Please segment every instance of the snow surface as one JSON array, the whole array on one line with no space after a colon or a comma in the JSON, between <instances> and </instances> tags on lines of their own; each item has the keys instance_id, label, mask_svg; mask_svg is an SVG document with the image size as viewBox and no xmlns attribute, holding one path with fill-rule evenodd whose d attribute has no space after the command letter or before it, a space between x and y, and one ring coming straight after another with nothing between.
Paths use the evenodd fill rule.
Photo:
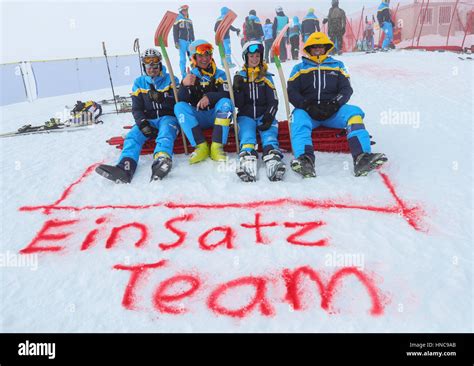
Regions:
<instances>
[{"instance_id":1,"label":"snow surface","mask_svg":"<svg viewBox=\"0 0 474 366\"><path fill-rule=\"evenodd\" d=\"M388 53L341 55L349 70L355 92L350 102L364 108L366 127L377 142L373 150L386 153L390 160L381 171L360 179L351 175L351 156L343 154L316 153L317 179L302 180L289 170L283 182L269 183L261 166L256 184L244 184L235 176L233 163L222 165L209 161L190 167L185 156L175 156L172 173L162 182L149 183L151 156L142 156L132 185L116 185L91 172L69 190L64 200L59 200L65 189L79 179L86 169L97 162L116 163L120 152L104 142L109 138L125 132L121 127L132 123L131 114L103 116L104 123L91 130L0 139L1 159L1 229L0 330L4 332L202 332L472 332L473 160L472 162L473 64L450 53L432 53L417 51L396 51ZM263 315L260 305L236 317L216 313L207 306L209 295L223 283L247 276L266 277L266 299L271 307L270 315ZM294 310L285 299L284 268L292 270L306 265L319 272L327 287L331 276L343 268L356 266L371 285L380 309L375 309L368 291L354 275L342 279L327 309L323 308L316 284L307 278L302 285L303 310ZM111 96L108 89L91 93L51 98L2 107L1 133L16 129L26 123L42 122L82 97L100 99ZM162 281L179 274L200 277L201 285L193 295L166 305L187 311L182 314L167 314L157 309L152 299ZM52 229L46 234L73 233L64 240L37 242L38 247L64 246L59 252L41 252L28 257L18 253L30 244L47 220L79 220L72 225ZM149 270L147 279L140 278L130 310L121 304L131 271L112 269L116 264L131 265L156 262L167 259L166 267ZM200 249L198 240L208 229L228 225L235 233L232 250L223 245L208 251ZM248 286L231 288L217 300L221 306L236 310L248 304L255 289ZM134 247L140 232L127 230L110 250L105 247L113 228L134 222L146 225L149 235L142 247ZM284 227L284 223L320 222L325 224L299 237L304 241L324 240L324 246L302 246L289 243L287 238L299 228ZM175 242L178 236L164 226L169 219L192 214L193 220L176 222L174 227L188 234L182 246L163 251L158 244ZM267 244L257 243L255 231L240 225L254 222L258 212L263 223L276 222L279 226L262 228ZM79 250L87 234L98 227L97 240L86 250ZM165 288L166 295L190 290L190 283ZM25 211L19 208L53 204L66 208ZM222 237L222 231L209 235L207 243L217 243ZM283 64L287 78L295 61ZM277 118L286 119L282 103ZM392 184L399 202L386 186ZM106 217L106 223L96 224L95 219ZM368 208L389 208L382 213ZM292 155L286 153L285 161L288 165ZM280 81L274 77L281 97ZM128 88L121 88L117 93L124 95ZM399 122L402 115L412 119ZM309 199L315 206L304 204Z\"/></svg>"}]
</instances>

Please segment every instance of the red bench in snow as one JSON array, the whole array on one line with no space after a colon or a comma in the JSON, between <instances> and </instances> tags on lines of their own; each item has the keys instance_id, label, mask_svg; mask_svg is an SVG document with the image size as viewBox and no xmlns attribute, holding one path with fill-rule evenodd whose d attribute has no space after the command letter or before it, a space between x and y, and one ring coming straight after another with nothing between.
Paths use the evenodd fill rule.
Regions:
<instances>
[{"instance_id":1,"label":"red bench in snow","mask_svg":"<svg viewBox=\"0 0 474 366\"><path fill-rule=\"evenodd\" d=\"M322 127L313 130L312 137L315 151L343 153L349 153L349 148L344 130ZM279 140L281 151L290 151L291 147L289 135L288 125L287 121L279 121ZM228 142L225 146L224 150L228 152L236 152L236 146L233 128L230 128ZM107 143L119 149L123 149L124 136L117 136L109 139ZM155 146L155 140L148 140L145 143L141 152L142 155L153 153ZM174 154L180 154L184 153L184 148L182 139L179 135L175 141ZM212 129L203 130L204 135L208 141L211 141ZM190 153L193 149L188 141L188 150ZM261 148L260 138L258 137L259 146L258 146L260 152ZM130 129L132 126L125 126L124 129Z\"/></svg>"}]
</instances>

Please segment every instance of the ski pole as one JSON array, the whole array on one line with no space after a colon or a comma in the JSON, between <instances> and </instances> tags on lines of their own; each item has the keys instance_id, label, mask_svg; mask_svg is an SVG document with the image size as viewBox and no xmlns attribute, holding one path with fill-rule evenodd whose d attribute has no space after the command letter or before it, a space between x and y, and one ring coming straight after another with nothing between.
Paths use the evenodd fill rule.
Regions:
<instances>
[{"instance_id":1,"label":"ski pole","mask_svg":"<svg viewBox=\"0 0 474 366\"><path fill-rule=\"evenodd\" d=\"M104 41L102 42L103 50L104 54L108 71L109 77L110 82L113 95L113 96L115 107L117 114L119 113L118 110L117 103L114 90L111 74L106 51L105 43Z\"/></svg>"},{"instance_id":2,"label":"ski pole","mask_svg":"<svg viewBox=\"0 0 474 366\"><path fill-rule=\"evenodd\" d=\"M139 66L141 74L142 76L143 74L143 69L141 63L141 55L140 51L139 38L137 38L134 40L134 44L133 48L134 52L138 52Z\"/></svg>"}]
</instances>

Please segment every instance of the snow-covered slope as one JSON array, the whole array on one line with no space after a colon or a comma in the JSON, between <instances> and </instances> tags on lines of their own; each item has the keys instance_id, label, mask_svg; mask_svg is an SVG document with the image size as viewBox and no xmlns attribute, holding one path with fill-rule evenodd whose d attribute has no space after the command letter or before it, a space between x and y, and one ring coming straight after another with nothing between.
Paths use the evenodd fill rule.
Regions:
<instances>
[{"instance_id":1,"label":"snow-covered slope","mask_svg":"<svg viewBox=\"0 0 474 366\"><path fill-rule=\"evenodd\" d=\"M103 116L104 123L92 130L1 139L1 264L0 327L1 331L118 332L202 331L405 332L472 332L472 166L473 63L460 60L454 54L398 51L384 54L349 54L341 57L350 71L355 92L350 102L364 108L366 126L377 143L373 150L385 152L391 161L380 171L362 179L353 177L350 155L316 153L318 178L302 180L289 170L283 182L269 183L262 168L257 184L242 184L235 174L234 153L226 166L209 161L190 167L185 156L175 156L172 173L162 182L149 183L151 156L142 157L132 185L115 185L92 172L97 162L115 163L120 152L104 143L109 137L123 133L122 126L132 123L131 114ZM42 121L85 95L73 95L2 107L2 132L16 129L27 122ZM107 90L87 95L98 100L110 95ZM288 77L294 62L283 64ZM253 227L258 220L263 226L260 233ZM283 104L277 117L285 119ZM156 268L138 267L142 264L156 264Z\"/></svg>"}]
</instances>

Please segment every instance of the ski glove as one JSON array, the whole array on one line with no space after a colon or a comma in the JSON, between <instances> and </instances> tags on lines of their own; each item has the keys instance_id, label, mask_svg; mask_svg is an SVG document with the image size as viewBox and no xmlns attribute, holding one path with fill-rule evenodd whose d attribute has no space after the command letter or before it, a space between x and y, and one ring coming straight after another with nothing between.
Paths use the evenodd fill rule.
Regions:
<instances>
[{"instance_id":1,"label":"ski glove","mask_svg":"<svg viewBox=\"0 0 474 366\"><path fill-rule=\"evenodd\" d=\"M269 129L272 125L275 119L275 115L277 111L277 109L276 108L272 106L269 110L264 113L262 120L262 124L258 126L258 129L261 131L265 131Z\"/></svg>"},{"instance_id":2,"label":"ski glove","mask_svg":"<svg viewBox=\"0 0 474 366\"><path fill-rule=\"evenodd\" d=\"M242 92L244 85L245 81L243 76L237 74L237 75L234 76L233 83L233 88L234 92L238 93Z\"/></svg>"},{"instance_id":3,"label":"ski glove","mask_svg":"<svg viewBox=\"0 0 474 366\"><path fill-rule=\"evenodd\" d=\"M164 93L157 91L154 85L152 84L150 84L150 89L148 93L149 96L152 101L158 103L158 104L162 104L164 101Z\"/></svg>"},{"instance_id":4,"label":"ski glove","mask_svg":"<svg viewBox=\"0 0 474 366\"><path fill-rule=\"evenodd\" d=\"M156 128L153 127L148 120L144 119L142 120L141 120L138 126L143 135L148 138L152 138L156 137L157 133L157 132Z\"/></svg>"}]
</instances>

